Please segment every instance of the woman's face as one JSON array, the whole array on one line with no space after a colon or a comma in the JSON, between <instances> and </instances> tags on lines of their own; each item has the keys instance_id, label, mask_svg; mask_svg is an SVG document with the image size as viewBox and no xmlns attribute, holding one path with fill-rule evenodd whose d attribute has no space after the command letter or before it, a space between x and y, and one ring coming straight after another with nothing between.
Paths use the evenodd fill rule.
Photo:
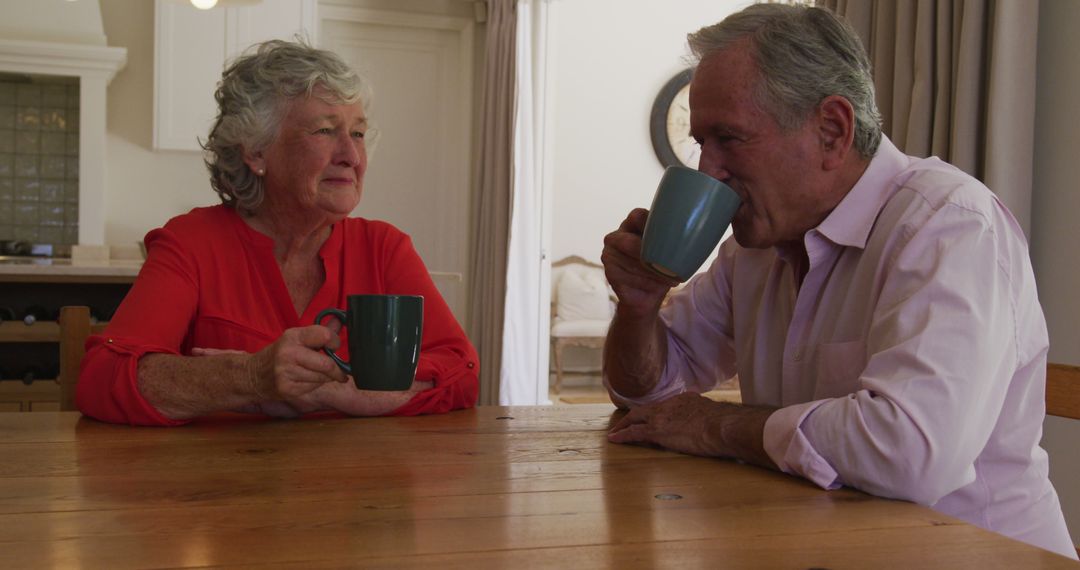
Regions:
<instances>
[{"instance_id":1,"label":"woman's face","mask_svg":"<svg viewBox=\"0 0 1080 570\"><path fill-rule=\"evenodd\" d=\"M354 209L360 200L367 159L364 139L368 126L362 104L333 104L325 101L326 92L316 89L312 96L293 99L289 104L277 137L267 149L250 157L246 162L254 170L264 169L265 207L294 216L322 215L336 221L344 218Z\"/></svg>"}]
</instances>

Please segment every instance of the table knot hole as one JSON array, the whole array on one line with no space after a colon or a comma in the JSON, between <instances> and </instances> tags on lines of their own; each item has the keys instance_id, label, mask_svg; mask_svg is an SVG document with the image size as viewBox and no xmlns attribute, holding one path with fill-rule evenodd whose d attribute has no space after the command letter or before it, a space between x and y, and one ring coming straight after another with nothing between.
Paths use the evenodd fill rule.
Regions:
<instances>
[{"instance_id":1,"label":"table knot hole","mask_svg":"<svg viewBox=\"0 0 1080 570\"><path fill-rule=\"evenodd\" d=\"M681 495L673 493L662 493L654 496L655 499L668 501L669 500L680 500L683 498Z\"/></svg>"},{"instance_id":2,"label":"table knot hole","mask_svg":"<svg viewBox=\"0 0 1080 570\"><path fill-rule=\"evenodd\" d=\"M239 450L239 453L256 455L261 454L269 454L276 453L277 450L269 448L253 448L249 449L243 449Z\"/></svg>"}]
</instances>

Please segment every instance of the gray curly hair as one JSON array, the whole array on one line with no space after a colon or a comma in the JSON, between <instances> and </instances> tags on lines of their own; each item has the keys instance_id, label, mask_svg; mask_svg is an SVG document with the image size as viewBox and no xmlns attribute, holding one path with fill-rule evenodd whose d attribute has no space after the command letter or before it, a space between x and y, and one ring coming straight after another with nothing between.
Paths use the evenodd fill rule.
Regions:
<instances>
[{"instance_id":1,"label":"gray curly hair","mask_svg":"<svg viewBox=\"0 0 1080 570\"><path fill-rule=\"evenodd\" d=\"M244 161L245 152L258 152L267 148L277 136L290 100L302 96L311 96L317 87L325 89L333 103L352 104L360 101L366 109L370 104L372 93L368 83L335 53L314 48L301 41L270 40L256 45L237 58L225 69L214 95L218 106L218 115L206 141L200 144L206 153L205 163L210 173L211 185L224 204L249 215L257 209L264 197L262 178L253 173Z\"/></svg>"},{"instance_id":2,"label":"gray curly hair","mask_svg":"<svg viewBox=\"0 0 1080 570\"><path fill-rule=\"evenodd\" d=\"M781 128L787 130L797 128L823 99L831 95L843 96L852 104L855 114L854 148L863 158L870 158L875 154L881 138L881 117L876 105L871 67L859 37L850 25L826 9L814 7L777 4L756 4L687 36L691 51L698 61L748 36L752 49L752 56L760 72L755 98L761 108L771 114Z\"/></svg>"}]
</instances>

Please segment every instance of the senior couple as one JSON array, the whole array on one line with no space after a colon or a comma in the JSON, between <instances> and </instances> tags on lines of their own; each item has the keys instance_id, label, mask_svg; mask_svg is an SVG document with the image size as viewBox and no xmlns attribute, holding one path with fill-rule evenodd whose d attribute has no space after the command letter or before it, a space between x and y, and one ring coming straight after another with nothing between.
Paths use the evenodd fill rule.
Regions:
<instances>
[{"instance_id":1,"label":"senior couple","mask_svg":"<svg viewBox=\"0 0 1080 570\"><path fill-rule=\"evenodd\" d=\"M1023 234L1011 215L984 185L944 162L903 155L881 132L868 59L853 29L824 9L761 3L688 36L698 63L690 89L691 132L701 147L700 170L729 184L743 200L715 263L660 306L675 283L647 270L638 259L647 210L636 209L605 239L602 261L619 301L604 354L605 383L615 404L630 410L609 432L611 442L653 444L690 454L737 459L806 478L825 489L849 485L876 495L918 502L977 525L1076 558L1040 443L1048 339ZM337 55L296 43L271 40L227 67L215 95L220 112L205 144L211 183L223 204L192 210L146 235L147 259L136 282L104 333L90 338L78 388L77 404L85 414L104 421L173 426L219 411L245 411L285 418L323 410L359 416L441 413L476 404L478 355L438 292L408 237L388 223L348 217L361 199L367 156L369 87ZM425 297L423 338L415 380L407 392L367 392L355 388L322 348L347 349L330 328L311 324L320 308L339 307L353 294L407 294ZM744 404L717 403L698 395L738 373Z\"/></svg>"}]
</instances>

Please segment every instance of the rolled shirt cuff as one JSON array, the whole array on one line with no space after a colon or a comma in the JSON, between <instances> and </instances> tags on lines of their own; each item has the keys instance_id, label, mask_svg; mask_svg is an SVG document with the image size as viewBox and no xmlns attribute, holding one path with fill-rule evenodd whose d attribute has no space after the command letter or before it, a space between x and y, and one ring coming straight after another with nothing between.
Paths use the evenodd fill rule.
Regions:
<instances>
[{"instance_id":1,"label":"rolled shirt cuff","mask_svg":"<svg viewBox=\"0 0 1080 570\"><path fill-rule=\"evenodd\" d=\"M776 465L784 472L802 477L827 490L838 489L841 485L838 473L814 448L800 426L813 411L828 400L819 400L811 402L784 407L771 414L765 423L763 444L766 452Z\"/></svg>"},{"instance_id":2,"label":"rolled shirt cuff","mask_svg":"<svg viewBox=\"0 0 1080 570\"><path fill-rule=\"evenodd\" d=\"M681 393L685 390L685 384L681 382L672 380L662 377L659 384L649 393L643 396L634 398L624 396L613 390L606 374L602 378L604 387L608 390L613 403L624 408L632 408L665 400Z\"/></svg>"}]
</instances>

